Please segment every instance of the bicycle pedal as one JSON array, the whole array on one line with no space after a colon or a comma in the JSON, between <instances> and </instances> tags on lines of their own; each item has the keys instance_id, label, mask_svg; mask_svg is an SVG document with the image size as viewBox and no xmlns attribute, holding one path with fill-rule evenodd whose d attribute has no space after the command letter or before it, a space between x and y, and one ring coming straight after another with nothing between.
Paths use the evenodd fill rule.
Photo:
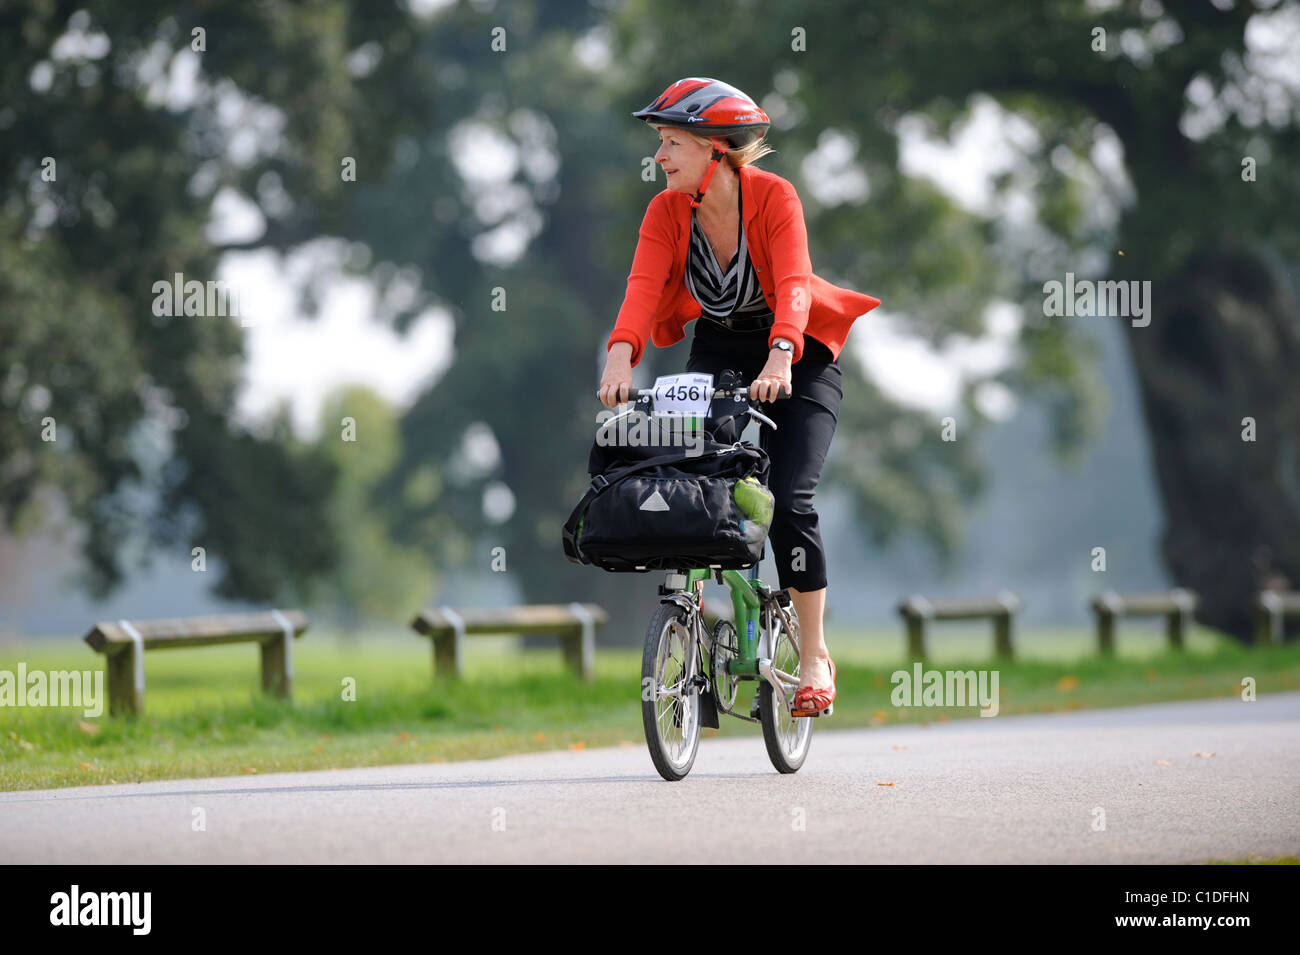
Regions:
<instances>
[{"instance_id":1,"label":"bicycle pedal","mask_svg":"<svg viewBox=\"0 0 1300 955\"><path fill-rule=\"evenodd\" d=\"M833 704L820 711L812 712L807 712L795 709L791 711L794 717L814 718L833 715Z\"/></svg>"}]
</instances>

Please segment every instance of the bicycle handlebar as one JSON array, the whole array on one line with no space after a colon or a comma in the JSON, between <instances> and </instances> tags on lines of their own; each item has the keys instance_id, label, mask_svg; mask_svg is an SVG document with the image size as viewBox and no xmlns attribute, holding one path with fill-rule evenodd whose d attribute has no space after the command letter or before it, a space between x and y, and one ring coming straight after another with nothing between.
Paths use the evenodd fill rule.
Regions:
<instances>
[{"instance_id":1,"label":"bicycle handlebar","mask_svg":"<svg viewBox=\"0 0 1300 955\"><path fill-rule=\"evenodd\" d=\"M737 388L723 388L701 389L708 392L710 400L717 398L730 398L754 400L760 399L749 399L749 385ZM656 397L654 389L646 389L628 388L628 401L637 401ZM782 387L774 399L768 400L781 400L789 398L793 395Z\"/></svg>"},{"instance_id":2,"label":"bicycle handlebar","mask_svg":"<svg viewBox=\"0 0 1300 955\"><path fill-rule=\"evenodd\" d=\"M716 398L733 398L738 404L743 402L747 414L776 431L778 424L758 410L754 406L758 399L749 398L749 384L725 388L700 388L701 397L706 394L710 403ZM649 401L658 396L655 389L645 389L629 388L627 401L640 403ZM630 414L637 413L635 408L612 417L601 426L601 431L613 422ZM793 395L782 386L771 401L789 398ZM738 410L723 419L725 421L735 418L742 413ZM723 378L730 381L735 379Z\"/></svg>"}]
</instances>

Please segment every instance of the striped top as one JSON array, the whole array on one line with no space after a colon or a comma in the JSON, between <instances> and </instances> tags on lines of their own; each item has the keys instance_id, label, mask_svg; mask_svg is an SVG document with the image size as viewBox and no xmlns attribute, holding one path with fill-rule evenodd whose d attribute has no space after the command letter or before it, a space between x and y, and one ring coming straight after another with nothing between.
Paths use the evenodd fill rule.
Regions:
<instances>
[{"instance_id":1,"label":"striped top","mask_svg":"<svg viewBox=\"0 0 1300 955\"><path fill-rule=\"evenodd\" d=\"M775 317L765 299L752 262L748 256L743 213L743 195L738 193L739 213L739 234L737 250L726 269L721 268L693 212L691 238L685 279L689 293L701 304L703 318L709 318L732 330L746 331L772 327Z\"/></svg>"}]
</instances>

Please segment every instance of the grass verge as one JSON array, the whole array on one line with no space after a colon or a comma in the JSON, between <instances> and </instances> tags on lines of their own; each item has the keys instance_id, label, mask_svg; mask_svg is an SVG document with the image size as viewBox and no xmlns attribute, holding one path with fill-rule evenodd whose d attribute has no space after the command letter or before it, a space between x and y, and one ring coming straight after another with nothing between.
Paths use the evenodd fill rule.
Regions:
<instances>
[{"instance_id":1,"label":"grass verge","mask_svg":"<svg viewBox=\"0 0 1300 955\"><path fill-rule=\"evenodd\" d=\"M616 745L644 747L639 704L640 651L601 649L593 682L582 684L564 671L557 651L519 652L508 639L471 642L464 681L433 682L428 644L414 637L339 640L312 634L296 644L294 703L266 699L258 691L257 649L248 645L148 654L146 712L136 719L90 718L77 708L0 707L0 789L7 790L486 758L531 751ZM998 665L1001 715L1129 705L1183 699L1241 696L1243 678L1254 678L1258 695L1300 689L1300 645L1255 650L1201 636L1183 654L1164 652L1155 644L1123 646L1118 658L1061 657L1062 644L1086 645L1086 635L1043 633L1017 644L1023 658ZM836 712L825 729L940 722L977 716L977 708L896 707L890 702L892 672L911 668L911 661L890 661L897 636L830 634L838 670ZM71 641L61 645L35 643L0 649L0 670L60 670L101 668L103 659ZM725 718L721 730L705 730L706 736L761 736L756 725ZM927 667L978 669L995 665L973 656L965 662L939 655ZM736 708L747 713L753 684L744 684ZM346 680L354 681L355 700L344 699Z\"/></svg>"}]
</instances>

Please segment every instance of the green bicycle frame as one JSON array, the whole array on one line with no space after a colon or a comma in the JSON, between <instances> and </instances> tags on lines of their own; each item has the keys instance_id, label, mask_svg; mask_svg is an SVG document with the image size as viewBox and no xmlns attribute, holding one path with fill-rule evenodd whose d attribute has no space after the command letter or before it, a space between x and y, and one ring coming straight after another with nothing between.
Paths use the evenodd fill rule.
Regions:
<instances>
[{"instance_id":1,"label":"green bicycle frame","mask_svg":"<svg viewBox=\"0 0 1300 955\"><path fill-rule=\"evenodd\" d=\"M760 679L757 662L758 637L760 626L761 601L753 585L762 581L756 578L752 581L737 570L720 570L719 574L730 592L734 614L733 619L737 634L738 651L735 657L727 661L727 670L729 674L743 678ZM687 583L685 590L695 593L698 584L710 579L716 572L706 568L693 568L686 571Z\"/></svg>"}]
</instances>

